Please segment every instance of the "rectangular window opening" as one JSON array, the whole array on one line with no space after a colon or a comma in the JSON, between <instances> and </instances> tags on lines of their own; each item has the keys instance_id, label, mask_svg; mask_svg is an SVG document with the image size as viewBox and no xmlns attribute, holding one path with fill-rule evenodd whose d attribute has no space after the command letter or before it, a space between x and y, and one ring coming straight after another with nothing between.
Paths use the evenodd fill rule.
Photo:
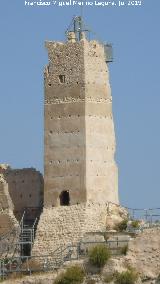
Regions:
<instances>
[{"instance_id":1,"label":"rectangular window opening","mask_svg":"<svg viewBox=\"0 0 160 284\"><path fill-rule=\"evenodd\" d=\"M65 75L59 75L59 79L60 83L65 83L65 78L66 80Z\"/></svg>"}]
</instances>

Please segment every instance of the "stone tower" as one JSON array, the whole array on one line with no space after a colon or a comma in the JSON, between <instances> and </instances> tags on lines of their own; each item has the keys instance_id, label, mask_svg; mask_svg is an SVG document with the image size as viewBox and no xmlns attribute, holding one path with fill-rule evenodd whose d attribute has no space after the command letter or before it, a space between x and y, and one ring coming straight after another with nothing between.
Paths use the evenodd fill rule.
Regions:
<instances>
[{"instance_id":1,"label":"stone tower","mask_svg":"<svg viewBox=\"0 0 160 284\"><path fill-rule=\"evenodd\" d=\"M73 24L74 29L67 32L68 38L65 43L57 42L46 42L46 46L48 50L49 63L45 70L45 141L44 206L37 229L35 242L32 251L32 255L40 255L53 254L55 258L55 250L65 248L72 243L75 245L82 241L88 233L92 232L97 233L106 231L107 219L114 211L118 212L119 206L110 203L118 203L118 177L117 168L114 160L115 146L115 140L114 127L112 113L112 103L108 69L106 62L109 54L105 52L107 47L97 41L89 41L85 38L82 28L80 17L76 17Z\"/></svg>"},{"instance_id":2,"label":"stone tower","mask_svg":"<svg viewBox=\"0 0 160 284\"><path fill-rule=\"evenodd\" d=\"M118 178L117 167L114 159L115 147L115 139L114 126L112 112L112 101L108 69L105 58L105 46L97 41L88 41L82 31L79 32L79 40L77 37L76 30L68 33L68 37L67 42L63 43L59 42L46 42L46 47L48 51L49 63L45 70L44 78L45 80L45 168L44 177L45 181L44 194L44 203L45 207L52 207L62 205L70 205L79 204L87 202L94 202L105 203L109 201L114 203L118 203Z\"/></svg>"}]
</instances>

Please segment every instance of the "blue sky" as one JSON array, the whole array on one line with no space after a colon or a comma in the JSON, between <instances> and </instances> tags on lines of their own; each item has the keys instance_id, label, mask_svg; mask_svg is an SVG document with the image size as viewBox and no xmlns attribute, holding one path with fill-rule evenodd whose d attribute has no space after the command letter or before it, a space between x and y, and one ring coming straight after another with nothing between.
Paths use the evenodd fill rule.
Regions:
<instances>
[{"instance_id":1,"label":"blue sky","mask_svg":"<svg viewBox=\"0 0 160 284\"><path fill-rule=\"evenodd\" d=\"M160 207L160 133L159 129L160 115L160 37L159 33L160 23L160 2L156 0L143 0L141 6L128 6L126 1L124 7L113 6L105 7L84 7L83 12L85 21L97 35L97 39L113 43L114 51L114 63L110 64L110 78L112 89L114 118L117 143L116 159L119 170L119 189L121 203L127 206L138 208L145 207ZM47 61L47 53L44 47L44 40L64 40L64 33L72 19L73 15L79 15L81 10L79 7L38 6L34 7L26 6L24 0L1 0L0 7L0 29L1 33L0 54L0 157L0 163L9 163L13 168L34 167L43 172L43 69Z\"/></svg>"}]
</instances>

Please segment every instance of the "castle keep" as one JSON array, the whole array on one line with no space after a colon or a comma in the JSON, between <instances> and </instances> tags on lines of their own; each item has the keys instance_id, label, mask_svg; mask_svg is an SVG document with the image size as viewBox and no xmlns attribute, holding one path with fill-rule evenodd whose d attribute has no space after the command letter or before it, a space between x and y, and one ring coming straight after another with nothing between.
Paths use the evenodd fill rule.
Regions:
<instances>
[{"instance_id":1,"label":"castle keep","mask_svg":"<svg viewBox=\"0 0 160 284\"><path fill-rule=\"evenodd\" d=\"M108 55L106 51L106 46L94 40L92 41L87 40L83 31L81 17L74 17L73 30L67 31L67 40L65 43L59 42L46 42L46 47L48 51L49 63L46 67L44 74L45 96L45 158L44 181L44 208L37 229L36 238L32 252L33 255L41 255L54 252L58 247L65 247L69 242L77 243L84 237L87 232L93 232L106 231L106 222L108 207L110 202L118 204L118 178L117 167L114 159L115 149L115 139L114 126L112 112L112 102L111 91L109 81L109 71L106 63Z\"/></svg>"},{"instance_id":2,"label":"castle keep","mask_svg":"<svg viewBox=\"0 0 160 284\"><path fill-rule=\"evenodd\" d=\"M46 47L48 51L49 63L45 70L44 78L45 80L45 168L44 177L45 181L44 194L44 206L49 207L78 204L90 201L93 202L105 203L110 201L118 204L118 180L117 167L114 160L115 146L115 138L112 111L112 102L111 91L109 81L109 73L105 58L104 46L96 41L88 41L85 37L83 31L81 34L81 40L77 41L75 32L68 32L68 39L66 43L56 42L46 42Z\"/></svg>"}]
</instances>

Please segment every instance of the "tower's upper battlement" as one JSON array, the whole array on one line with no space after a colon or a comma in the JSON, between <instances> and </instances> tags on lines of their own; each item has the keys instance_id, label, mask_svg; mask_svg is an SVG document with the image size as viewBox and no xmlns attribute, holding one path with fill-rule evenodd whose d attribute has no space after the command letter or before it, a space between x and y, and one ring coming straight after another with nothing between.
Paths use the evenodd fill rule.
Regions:
<instances>
[{"instance_id":1,"label":"tower's upper battlement","mask_svg":"<svg viewBox=\"0 0 160 284\"><path fill-rule=\"evenodd\" d=\"M68 41L64 43L58 42L46 42L45 45L48 51L49 63L45 69L45 84L51 87L51 84L58 85L62 88L67 86L68 88L72 83L72 87L74 84L77 88L80 83L82 85L91 83L95 84L99 81L103 80L103 83L106 83L108 79L108 68L105 62L105 56L104 45L95 40L89 41L84 38L79 41L73 42ZM92 67L95 66L95 68Z\"/></svg>"}]
</instances>

